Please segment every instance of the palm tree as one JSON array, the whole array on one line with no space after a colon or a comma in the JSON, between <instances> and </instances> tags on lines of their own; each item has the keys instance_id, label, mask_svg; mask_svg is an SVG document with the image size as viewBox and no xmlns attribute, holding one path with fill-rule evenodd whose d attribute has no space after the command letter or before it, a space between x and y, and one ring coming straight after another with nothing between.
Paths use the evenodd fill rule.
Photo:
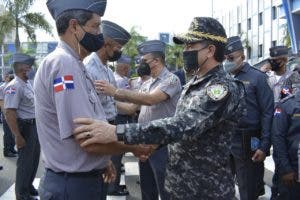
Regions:
<instances>
[{"instance_id":1,"label":"palm tree","mask_svg":"<svg viewBox=\"0 0 300 200\"><path fill-rule=\"evenodd\" d=\"M36 42L36 37L35 32L37 29L41 29L52 35L51 31L52 29L51 25L46 21L43 14L39 12L28 12L29 8L34 4L34 0L1 0L4 2L6 10L0 17L0 43L2 37L2 42L6 33L10 32L14 30L15 32L15 46L17 51L20 52L20 47L19 28L23 28L31 41Z\"/></svg>"}]
</instances>

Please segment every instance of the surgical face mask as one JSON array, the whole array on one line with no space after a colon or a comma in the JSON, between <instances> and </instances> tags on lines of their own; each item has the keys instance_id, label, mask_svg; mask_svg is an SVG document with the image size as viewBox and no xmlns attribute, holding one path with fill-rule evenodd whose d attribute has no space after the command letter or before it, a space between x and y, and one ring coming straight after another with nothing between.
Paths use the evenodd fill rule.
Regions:
<instances>
[{"instance_id":1,"label":"surgical face mask","mask_svg":"<svg viewBox=\"0 0 300 200\"><path fill-rule=\"evenodd\" d=\"M233 72L234 70L241 66L242 62L240 63L238 63L239 59L241 59L241 55L239 58L234 61L232 61L226 60L223 64L224 70L228 72L229 73Z\"/></svg>"},{"instance_id":2,"label":"surgical face mask","mask_svg":"<svg viewBox=\"0 0 300 200\"><path fill-rule=\"evenodd\" d=\"M268 61L271 65L272 70L274 71L278 71L280 68L282 62L277 60L271 59L268 60Z\"/></svg>"},{"instance_id":3,"label":"surgical face mask","mask_svg":"<svg viewBox=\"0 0 300 200\"><path fill-rule=\"evenodd\" d=\"M114 51L113 53L114 54L107 59L111 62L112 62L116 61L120 59L122 54L122 51L116 50L118 51Z\"/></svg>"},{"instance_id":4,"label":"surgical face mask","mask_svg":"<svg viewBox=\"0 0 300 200\"><path fill-rule=\"evenodd\" d=\"M198 50L188 51L184 51L183 53L184 69L188 75L194 73L202 67L208 59L207 57L206 59L203 63L199 64L198 63L198 53L206 48L207 48L207 46Z\"/></svg>"},{"instance_id":5,"label":"surgical face mask","mask_svg":"<svg viewBox=\"0 0 300 200\"><path fill-rule=\"evenodd\" d=\"M140 76L140 77L148 75L148 77L151 73L151 70L149 64L145 63L147 62L143 62L138 66L137 71L138 76Z\"/></svg>"},{"instance_id":6,"label":"surgical face mask","mask_svg":"<svg viewBox=\"0 0 300 200\"><path fill-rule=\"evenodd\" d=\"M102 33L95 35L85 31L84 37L78 42L89 52L95 52L102 48L102 47L104 44L104 40L103 35Z\"/></svg>"}]
</instances>

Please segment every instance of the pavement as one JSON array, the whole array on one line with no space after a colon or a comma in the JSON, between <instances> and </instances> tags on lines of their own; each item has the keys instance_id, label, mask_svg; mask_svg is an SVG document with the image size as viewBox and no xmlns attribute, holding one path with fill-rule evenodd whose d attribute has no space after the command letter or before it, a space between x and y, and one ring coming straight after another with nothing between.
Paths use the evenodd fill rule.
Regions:
<instances>
[{"instance_id":1,"label":"pavement","mask_svg":"<svg viewBox=\"0 0 300 200\"><path fill-rule=\"evenodd\" d=\"M141 193L140 188L138 183L139 177L138 161L130 152L124 155L123 161L125 168L125 172L121 178L121 184L126 184L129 191L130 195L126 197L124 196L120 197L114 196L108 196L107 200L141 200ZM15 200L14 193L15 172L16 166L16 158L7 158L3 157L2 148L3 150L3 136L2 125L0 125L0 150L1 148L0 157L0 166L3 165L3 170L0 171L0 200ZM265 179L266 187L265 185L266 194L258 199L261 200L265 200L270 199L271 192L270 189L271 181L274 170L274 164L272 158L268 157L265 162ZM41 160L40 162L38 170L34 184L37 189L39 182L44 170L44 166ZM238 190L236 185L236 198L239 199L239 195Z\"/></svg>"}]
</instances>

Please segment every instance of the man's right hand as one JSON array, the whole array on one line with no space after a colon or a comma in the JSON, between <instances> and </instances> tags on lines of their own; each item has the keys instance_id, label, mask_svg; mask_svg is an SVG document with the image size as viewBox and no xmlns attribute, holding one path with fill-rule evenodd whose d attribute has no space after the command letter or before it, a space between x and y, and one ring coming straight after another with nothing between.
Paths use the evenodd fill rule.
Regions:
<instances>
[{"instance_id":1,"label":"man's right hand","mask_svg":"<svg viewBox=\"0 0 300 200\"><path fill-rule=\"evenodd\" d=\"M283 183L287 185L288 186L292 186L296 183L297 179L296 173L294 172L290 172L290 173L283 175L282 178Z\"/></svg>"},{"instance_id":2,"label":"man's right hand","mask_svg":"<svg viewBox=\"0 0 300 200\"><path fill-rule=\"evenodd\" d=\"M26 144L26 142L22 135L21 136L20 134L16 136L15 139L16 144L17 148L18 149L19 149L23 148Z\"/></svg>"},{"instance_id":3,"label":"man's right hand","mask_svg":"<svg viewBox=\"0 0 300 200\"><path fill-rule=\"evenodd\" d=\"M137 145L136 144L135 149L132 150L132 152L141 162L145 162L151 155L155 150L158 147L155 145L145 145L139 144L141 145Z\"/></svg>"}]
</instances>

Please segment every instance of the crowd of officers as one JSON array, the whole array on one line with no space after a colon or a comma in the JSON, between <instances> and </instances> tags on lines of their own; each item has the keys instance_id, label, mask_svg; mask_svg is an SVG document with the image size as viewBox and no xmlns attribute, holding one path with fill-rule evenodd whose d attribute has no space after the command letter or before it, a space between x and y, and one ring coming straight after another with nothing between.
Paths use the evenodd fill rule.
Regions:
<instances>
[{"instance_id":1,"label":"crowd of officers","mask_svg":"<svg viewBox=\"0 0 300 200\"><path fill-rule=\"evenodd\" d=\"M300 70L299 62L288 66L288 48L284 46L277 46L270 48L270 59L260 70L247 63L241 39L237 36L228 38L222 25L213 18L195 17L187 33L174 37L174 43L184 45L184 68L189 80L186 85L182 86L182 73L178 77L169 71L165 62L165 44L157 39L144 42L137 47L139 55L136 60L136 70L138 78L129 79L131 58L122 53L122 48L131 38L130 34L116 23L106 20L101 20L106 8L106 0L77 0L68 2L58 0L47 2L48 9L55 20L60 40L57 48L42 61L35 76L34 84L30 80L34 58L25 54L17 53L13 55L13 72L9 71L3 75L5 82L1 87L0 97L1 109L4 114L3 120L4 138L4 156L11 157L18 155L15 190L16 200L30 200L39 195L42 200L61 199L80 200L106 199L106 195L114 195L121 196L130 194L125 186L120 184L120 177L122 169L122 158L125 152L132 152L139 158L140 184L143 200L195 199L234 199L234 176L238 185L241 200L254 200L264 194L264 161L272 146L275 165L271 199L300 199L298 156L300 137ZM32 185L39 164L40 148L45 166L45 171L38 190ZM110 62L115 62L115 73L109 66Z\"/></svg>"}]
</instances>

